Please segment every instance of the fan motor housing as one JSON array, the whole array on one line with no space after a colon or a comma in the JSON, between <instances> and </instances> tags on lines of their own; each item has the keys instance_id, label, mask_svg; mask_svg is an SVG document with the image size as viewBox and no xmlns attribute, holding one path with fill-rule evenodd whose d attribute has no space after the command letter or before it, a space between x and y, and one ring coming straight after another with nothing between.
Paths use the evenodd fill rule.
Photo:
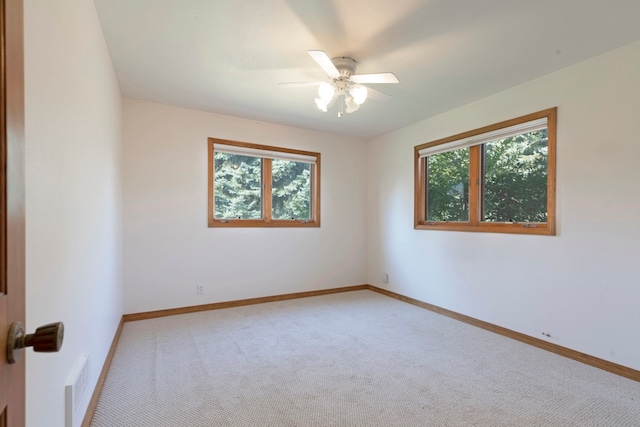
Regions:
<instances>
[{"instance_id":1,"label":"fan motor housing","mask_svg":"<svg viewBox=\"0 0 640 427\"><path fill-rule=\"evenodd\" d=\"M332 63L333 63L340 73L342 77L346 77L348 78L355 73L357 62L353 58L347 57L336 57L331 59Z\"/></svg>"}]
</instances>

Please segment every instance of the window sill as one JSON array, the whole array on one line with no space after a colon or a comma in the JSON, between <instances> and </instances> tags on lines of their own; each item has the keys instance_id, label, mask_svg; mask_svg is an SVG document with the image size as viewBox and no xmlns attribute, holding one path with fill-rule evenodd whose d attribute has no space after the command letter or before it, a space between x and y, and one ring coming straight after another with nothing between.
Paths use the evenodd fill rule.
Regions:
<instances>
[{"instance_id":1,"label":"window sill","mask_svg":"<svg viewBox=\"0 0 640 427\"><path fill-rule=\"evenodd\" d=\"M307 220L278 220L272 221L254 220L232 219L234 220L220 220L216 219L214 220L210 220L208 226L211 227L219 227L223 228L227 227L236 228L254 228L258 227L267 228L319 228L320 224L319 221Z\"/></svg>"},{"instance_id":2,"label":"window sill","mask_svg":"<svg viewBox=\"0 0 640 427\"><path fill-rule=\"evenodd\" d=\"M433 223L416 223L413 229L420 230L462 231L471 232L484 232L497 233L520 234L547 235L555 235L555 228L552 224L546 223L482 223L476 224L445 222L435 222Z\"/></svg>"}]
</instances>

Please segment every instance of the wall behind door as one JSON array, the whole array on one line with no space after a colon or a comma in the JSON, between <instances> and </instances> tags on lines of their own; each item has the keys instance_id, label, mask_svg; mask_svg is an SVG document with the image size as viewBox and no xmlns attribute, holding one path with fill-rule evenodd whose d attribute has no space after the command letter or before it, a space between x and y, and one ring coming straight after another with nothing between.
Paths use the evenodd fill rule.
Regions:
<instances>
[{"instance_id":1,"label":"wall behind door","mask_svg":"<svg viewBox=\"0 0 640 427\"><path fill-rule=\"evenodd\" d=\"M64 386L68 375L82 352L90 353L92 365L92 382L96 381L122 314L121 139L121 98L93 2L88 0L26 0L25 5L26 130L26 255L27 329L31 331L42 324L60 320L65 322L66 334L62 350L57 354L27 353L27 425L31 427L64 427Z\"/></svg>"}]
</instances>

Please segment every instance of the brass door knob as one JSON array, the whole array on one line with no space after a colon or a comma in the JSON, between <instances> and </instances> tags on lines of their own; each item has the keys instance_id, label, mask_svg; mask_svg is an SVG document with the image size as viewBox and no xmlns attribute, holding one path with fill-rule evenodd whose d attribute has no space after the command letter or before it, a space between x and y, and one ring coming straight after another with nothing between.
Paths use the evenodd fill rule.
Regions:
<instances>
[{"instance_id":1,"label":"brass door knob","mask_svg":"<svg viewBox=\"0 0 640 427\"><path fill-rule=\"evenodd\" d=\"M24 325L20 322L15 322L10 326L7 342L7 361L11 364L18 362L22 358L23 348L32 346L35 352L58 352L62 346L64 335L64 326L62 322L58 322L44 325L36 329L35 333L31 334L25 334L24 329Z\"/></svg>"}]
</instances>

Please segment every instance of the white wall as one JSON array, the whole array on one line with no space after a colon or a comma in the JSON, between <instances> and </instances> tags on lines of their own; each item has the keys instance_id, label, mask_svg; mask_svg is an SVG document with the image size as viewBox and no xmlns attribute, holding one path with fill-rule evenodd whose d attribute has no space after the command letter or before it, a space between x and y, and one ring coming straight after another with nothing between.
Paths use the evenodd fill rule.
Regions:
<instances>
[{"instance_id":1,"label":"white wall","mask_svg":"<svg viewBox=\"0 0 640 427\"><path fill-rule=\"evenodd\" d=\"M551 334L554 343L636 369L640 369L640 219L640 126L640 43L626 47L373 140L367 146L368 190L368 282L382 287L381 274L388 271L391 280L387 289L541 339L543 331ZM558 106L557 162L557 237L413 230L413 146L554 106Z\"/></svg>"},{"instance_id":2,"label":"white wall","mask_svg":"<svg viewBox=\"0 0 640 427\"><path fill-rule=\"evenodd\" d=\"M27 425L31 427L64 427L64 387L66 379L81 353L89 351L92 365L92 382L96 381L122 315L121 132L121 98L93 2L89 0L26 0L25 6L26 150L26 251L27 329L31 331L41 324L63 320L66 330L62 351L57 354L27 353Z\"/></svg>"},{"instance_id":3,"label":"white wall","mask_svg":"<svg viewBox=\"0 0 640 427\"><path fill-rule=\"evenodd\" d=\"M124 178L124 290L125 312L130 313L361 284L365 282L365 146L361 140L129 99L125 99L123 106ZM208 228L207 223L207 137L212 137L321 152L321 228ZM206 288L204 295L195 295L198 283Z\"/></svg>"}]
</instances>

